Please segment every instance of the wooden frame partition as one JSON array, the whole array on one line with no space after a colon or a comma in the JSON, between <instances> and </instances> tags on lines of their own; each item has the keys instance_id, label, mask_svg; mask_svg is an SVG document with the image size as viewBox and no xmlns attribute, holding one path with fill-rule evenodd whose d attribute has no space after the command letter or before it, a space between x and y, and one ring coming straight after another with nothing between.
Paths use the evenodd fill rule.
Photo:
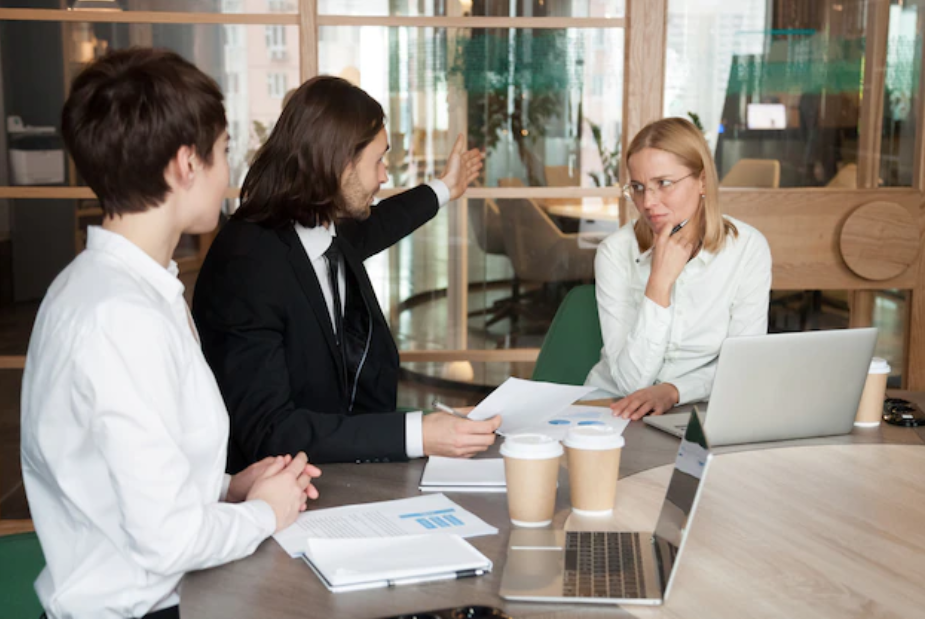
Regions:
<instances>
[{"instance_id":1,"label":"wooden frame partition","mask_svg":"<svg viewBox=\"0 0 925 619\"><path fill-rule=\"evenodd\" d=\"M877 188L885 64L890 0L868 0L867 26L868 38L860 128L859 191L816 189L750 190L721 190L721 200L727 212L756 226L768 237L774 258L774 289L846 289L852 292L852 325L869 323L873 289L897 288L909 291L905 384L911 389L925 389L925 251L901 273L885 280L868 280L851 271L840 252L839 240L843 228L856 209L867 204L887 202L907 211L917 227L920 245L925 234L925 122L920 122L916 137L915 179L911 188L885 189ZM625 18L418 16L414 17L319 15L317 0L297 0L298 13L239 14L142 12L104 13L55 10L0 9L0 20L208 24L273 24L296 25L299 29L300 77L305 80L319 73L319 27L356 26L468 28L617 28L624 29L624 102L622 132L623 148L644 124L662 116L666 67L666 28L669 0L627 0ZM530 197L535 198L621 197L620 188L529 187L525 188L474 188L468 195L474 198ZM538 349L506 350L419 350L402 352L403 361L528 361L534 359ZM79 187L0 187L0 198L92 198L90 189ZM921 77L916 116L925 120L925 75ZM23 357L0 357L0 368L22 368ZM627 221L635 211L621 200L622 221ZM237 197L237 188L229 188L226 197ZM457 234L466 234L464 220ZM925 16L919 15L920 21L925 30ZM385 196L401 190L383 191Z\"/></svg>"}]
</instances>

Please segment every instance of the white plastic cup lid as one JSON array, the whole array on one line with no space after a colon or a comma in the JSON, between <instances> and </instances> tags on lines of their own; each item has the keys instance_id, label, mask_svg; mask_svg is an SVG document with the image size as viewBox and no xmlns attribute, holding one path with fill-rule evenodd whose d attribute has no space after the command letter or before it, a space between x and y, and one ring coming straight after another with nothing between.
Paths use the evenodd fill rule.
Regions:
<instances>
[{"instance_id":1,"label":"white plastic cup lid","mask_svg":"<svg viewBox=\"0 0 925 619\"><path fill-rule=\"evenodd\" d=\"M574 449L599 450L609 450L623 447L625 443L623 435L619 434L611 426L577 426L570 429L564 441L565 446Z\"/></svg>"},{"instance_id":2,"label":"white plastic cup lid","mask_svg":"<svg viewBox=\"0 0 925 619\"><path fill-rule=\"evenodd\" d=\"M527 433L508 436L501 448L501 455L518 459L548 459L561 456L564 450L558 441L547 435L536 433Z\"/></svg>"},{"instance_id":3,"label":"white plastic cup lid","mask_svg":"<svg viewBox=\"0 0 925 619\"><path fill-rule=\"evenodd\" d=\"M885 359L874 357L871 362L869 370L869 373L874 374L889 374L891 370L889 363Z\"/></svg>"}]
</instances>

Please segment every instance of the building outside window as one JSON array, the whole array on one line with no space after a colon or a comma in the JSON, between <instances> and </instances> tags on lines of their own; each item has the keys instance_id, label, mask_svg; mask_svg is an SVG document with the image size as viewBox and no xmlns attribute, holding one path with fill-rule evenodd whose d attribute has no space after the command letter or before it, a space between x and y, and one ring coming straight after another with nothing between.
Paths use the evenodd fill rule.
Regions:
<instances>
[{"instance_id":1,"label":"building outside window","mask_svg":"<svg viewBox=\"0 0 925 619\"><path fill-rule=\"evenodd\" d=\"M268 95L269 97L275 99L282 99L287 91L287 75L284 73L267 73Z\"/></svg>"}]
</instances>

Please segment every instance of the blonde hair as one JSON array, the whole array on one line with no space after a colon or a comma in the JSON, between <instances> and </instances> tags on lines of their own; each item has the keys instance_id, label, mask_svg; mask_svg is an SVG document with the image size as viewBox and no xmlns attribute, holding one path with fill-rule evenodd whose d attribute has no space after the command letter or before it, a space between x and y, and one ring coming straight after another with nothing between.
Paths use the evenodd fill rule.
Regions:
<instances>
[{"instance_id":1,"label":"blonde hair","mask_svg":"<svg viewBox=\"0 0 925 619\"><path fill-rule=\"evenodd\" d=\"M738 230L733 223L723 218L719 202L719 186L716 168L707 144L701 132L688 120L675 117L662 119L651 123L638 132L631 142L626 154L626 166L633 155L646 148L654 148L673 154L695 175L703 178L704 187L703 210L700 233L704 250L714 253L722 249L728 236L738 237ZM640 251L645 251L651 247L654 241L654 233L640 216L634 227L634 231Z\"/></svg>"}]
</instances>

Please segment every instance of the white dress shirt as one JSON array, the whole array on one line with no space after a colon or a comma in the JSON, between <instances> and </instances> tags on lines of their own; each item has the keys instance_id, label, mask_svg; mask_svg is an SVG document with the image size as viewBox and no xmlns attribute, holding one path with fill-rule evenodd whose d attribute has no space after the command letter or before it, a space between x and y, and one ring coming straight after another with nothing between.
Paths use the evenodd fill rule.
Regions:
<instances>
[{"instance_id":1,"label":"white dress shirt","mask_svg":"<svg viewBox=\"0 0 925 619\"><path fill-rule=\"evenodd\" d=\"M308 256L316 274L333 325L338 324L335 320L333 296L329 281L327 262L324 254L330 246L333 238L336 234L336 228L332 223L329 227L319 226L308 228L296 223L295 230ZM422 422L424 417L421 412L406 413L406 454L408 458L418 458L424 455ZM450 201L450 190L442 180L435 179L426 184L435 192L440 208ZM338 282L341 304L339 310L342 316L344 311L346 283L343 265L338 268Z\"/></svg>"},{"instance_id":2,"label":"white dress shirt","mask_svg":"<svg viewBox=\"0 0 925 619\"><path fill-rule=\"evenodd\" d=\"M33 520L47 563L34 586L49 618L101 618L134 617L179 604L178 587L183 574L249 556L276 528L275 514L263 500L232 505L220 501L229 483L225 471L229 419L219 390L194 333L175 263L168 271L123 236L91 226L86 248L53 282L41 306L32 332L22 386L21 446L23 478Z\"/></svg>"},{"instance_id":3,"label":"white dress shirt","mask_svg":"<svg viewBox=\"0 0 925 619\"><path fill-rule=\"evenodd\" d=\"M681 404L706 399L710 396L720 346L726 337L766 334L771 272L771 255L766 239L759 231L743 222L727 217L739 230L738 238L728 237L722 250L715 254L702 250L685 267L672 288L670 306L665 309L644 295L651 270L651 252L640 254L631 222L606 239L598 248L595 261L596 293L604 346L599 360L585 382L618 396L624 396L654 384L668 382L678 389Z\"/></svg>"}]
</instances>

